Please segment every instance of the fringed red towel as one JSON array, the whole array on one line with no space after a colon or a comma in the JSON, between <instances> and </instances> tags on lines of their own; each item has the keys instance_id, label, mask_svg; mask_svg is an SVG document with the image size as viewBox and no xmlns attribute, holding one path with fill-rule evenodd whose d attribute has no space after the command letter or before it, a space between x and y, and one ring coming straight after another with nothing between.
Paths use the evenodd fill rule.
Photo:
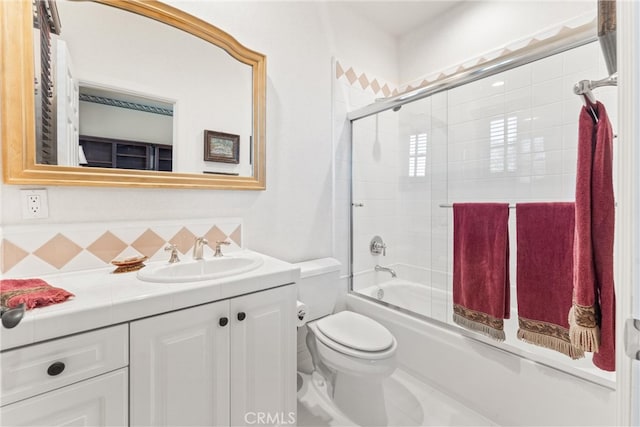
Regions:
<instances>
[{"instance_id":1,"label":"fringed red towel","mask_svg":"<svg viewBox=\"0 0 640 427\"><path fill-rule=\"evenodd\" d=\"M459 325L501 341L505 339L503 319L509 318L510 311L508 222L509 206L503 203L457 203L453 205L454 225L453 296L454 308L453 321Z\"/></svg>"},{"instance_id":2,"label":"fringed red towel","mask_svg":"<svg viewBox=\"0 0 640 427\"><path fill-rule=\"evenodd\" d=\"M573 276L573 251L575 216L573 203L526 203L516 205L517 267L518 338L529 343L555 350L576 359L584 357L583 350L570 344L568 314L572 304Z\"/></svg>"},{"instance_id":3,"label":"fringed red towel","mask_svg":"<svg viewBox=\"0 0 640 427\"><path fill-rule=\"evenodd\" d=\"M612 170L612 129L604 106L598 102L595 108L598 119L597 124L584 106L579 117L578 156L576 178L574 267L573 304L569 317L571 342L576 346L590 352L594 352L593 361L596 366L604 370L615 371L615 299L613 275L614 205Z\"/></svg>"},{"instance_id":4,"label":"fringed red towel","mask_svg":"<svg viewBox=\"0 0 640 427\"><path fill-rule=\"evenodd\" d=\"M68 299L74 296L72 293L60 288L53 287L41 279L2 279L0 282L0 301L3 306L10 308L14 308L24 303L27 309L45 306L66 301Z\"/></svg>"}]
</instances>

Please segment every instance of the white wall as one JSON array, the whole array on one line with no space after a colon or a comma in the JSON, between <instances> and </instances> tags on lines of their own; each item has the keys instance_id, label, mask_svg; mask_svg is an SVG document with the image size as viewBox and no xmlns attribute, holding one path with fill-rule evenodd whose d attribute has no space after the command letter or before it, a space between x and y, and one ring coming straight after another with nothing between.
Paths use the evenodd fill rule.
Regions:
<instances>
[{"instance_id":1,"label":"white wall","mask_svg":"<svg viewBox=\"0 0 640 427\"><path fill-rule=\"evenodd\" d=\"M552 1L511 0L493 1L478 0L463 2L402 38L398 45L398 59L401 82L406 83L427 75L459 65L514 42L534 35L577 17L585 16L589 19L596 16L596 0Z\"/></svg>"},{"instance_id":2,"label":"white wall","mask_svg":"<svg viewBox=\"0 0 640 427\"><path fill-rule=\"evenodd\" d=\"M210 22L230 33L245 45L267 55L267 190L260 192L205 190L186 190L62 187L49 187L49 219L36 222L49 224L77 222L159 219L179 219L221 217L239 217L243 219L244 243L246 247L290 261L296 261L332 255L332 120L331 89L332 81L331 58L337 56L392 79L396 79L394 41L357 17L350 18L350 12L339 5L311 2L226 2L172 1L173 5ZM2 185L0 224L32 224L20 217L19 186Z\"/></svg>"}]
</instances>

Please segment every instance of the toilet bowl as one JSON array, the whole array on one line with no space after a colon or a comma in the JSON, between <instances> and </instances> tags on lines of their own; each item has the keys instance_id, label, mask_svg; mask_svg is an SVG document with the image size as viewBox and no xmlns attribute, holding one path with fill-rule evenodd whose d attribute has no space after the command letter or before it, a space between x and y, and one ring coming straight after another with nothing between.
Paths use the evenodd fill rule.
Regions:
<instances>
[{"instance_id":1,"label":"toilet bowl","mask_svg":"<svg viewBox=\"0 0 640 427\"><path fill-rule=\"evenodd\" d=\"M298 299L307 306L308 312L306 343L310 353L316 377L320 378L333 402L346 416L359 425L386 425L387 421L383 384L383 380L392 374L396 367L396 359L397 341L387 328L374 320L363 315L349 311L333 312L341 286L339 278L340 263L333 259L326 258L297 264L301 270L300 280L298 284Z\"/></svg>"},{"instance_id":2,"label":"toilet bowl","mask_svg":"<svg viewBox=\"0 0 640 427\"><path fill-rule=\"evenodd\" d=\"M382 325L370 318L350 311L343 311L322 318L306 325L316 340L317 355L322 363L337 373L344 373L355 376L374 377L387 377L396 369L395 355L397 347L397 342L391 333Z\"/></svg>"},{"instance_id":3,"label":"toilet bowl","mask_svg":"<svg viewBox=\"0 0 640 427\"><path fill-rule=\"evenodd\" d=\"M383 386L382 381L394 372L396 365L395 355L398 345L394 336L382 325L370 318L350 311L342 311L307 324L308 329L307 342L316 369L329 384L329 392L334 404L350 419L360 425L386 425L387 419Z\"/></svg>"}]
</instances>

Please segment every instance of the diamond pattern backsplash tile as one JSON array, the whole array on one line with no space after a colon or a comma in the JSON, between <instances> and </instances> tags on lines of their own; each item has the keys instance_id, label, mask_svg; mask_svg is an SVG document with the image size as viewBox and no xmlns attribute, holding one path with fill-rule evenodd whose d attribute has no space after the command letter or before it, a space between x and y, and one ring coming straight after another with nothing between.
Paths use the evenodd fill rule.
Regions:
<instances>
[{"instance_id":1,"label":"diamond pattern backsplash tile","mask_svg":"<svg viewBox=\"0 0 640 427\"><path fill-rule=\"evenodd\" d=\"M136 240L132 242L131 246L141 254L150 258L157 252L164 247L166 243L165 240L152 230L147 228Z\"/></svg>"},{"instance_id":2,"label":"diamond pattern backsplash tile","mask_svg":"<svg viewBox=\"0 0 640 427\"><path fill-rule=\"evenodd\" d=\"M211 244L214 248L217 241L225 241L227 237L228 236L219 229L216 225L209 230L205 236L209 243L210 246Z\"/></svg>"},{"instance_id":3,"label":"diamond pattern backsplash tile","mask_svg":"<svg viewBox=\"0 0 640 427\"><path fill-rule=\"evenodd\" d=\"M104 262L107 263L116 258L128 245L109 231L107 231L91 244L87 248L88 251Z\"/></svg>"},{"instance_id":4,"label":"diamond pattern backsplash tile","mask_svg":"<svg viewBox=\"0 0 640 427\"><path fill-rule=\"evenodd\" d=\"M56 268L60 269L75 257L82 251L81 247L65 236L59 233L35 251L34 254L41 259Z\"/></svg>"},{"instance_id":5,"label":"diamond pattern backsplash tile","mask_svg":"<svg viewBox=\"0 0 640 427\"><path fill-rule=\"evenodd\" d=\"M193 245L196 238L195 234L185 227L184 227L168 242L176 246L181 253L186 254Z\"/></svg>"},{"instance_id":6,"label":"diamond pattern backsplash tile","mask_svg":"<svg viewBox=\"0 0 640 427\"><path fill-rule=\"evenodd\" d=\"M0 244L0 271L3 277L33 277L50 273L74 271L102 266L109 266L112 260L137 255L145 255L153 261L169 259L163 248L170 243L175 244L182 254L188 254L192 248L196 237L203 236L210 242L229 240L231 244L225 251L242 249L242 224L239 218L223 218L221 219L210 219L143 222L118 222L83 224L66 224L27 226L3 226ZM206 254L211 255L214 251L208 248Z\"/></svg>"},{"instance_id":7,"label":"diamond pattern backsplash tile","mask_svg":"<svg viewBox=\"0 0 640 427\"><path fill-rule=\"evenodd\" d=\"M18 246L7 240L3 239L0 245L0 272L8 271L20 262L30 254Z\"/></svg>"},{"instance_id":8,"label":"diamond pattern backsplash tile","mask_svg":"<svg viewBox=\"0 0 640 427\"><path fill-rule=\"evenodd\" d=\"M235 228L235 229L230 235L229 233L229 238L239 246L241 247L242 246L241 233L241 227L239 226Z\"/></svg>"}]
</instances>

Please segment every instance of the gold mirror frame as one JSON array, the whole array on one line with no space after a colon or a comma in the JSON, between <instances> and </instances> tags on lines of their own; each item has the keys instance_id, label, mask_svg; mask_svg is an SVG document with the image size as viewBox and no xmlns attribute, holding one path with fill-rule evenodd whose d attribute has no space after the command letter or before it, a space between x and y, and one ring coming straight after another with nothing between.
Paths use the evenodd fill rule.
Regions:
<instances>
[{"instance_id":1,"label":"gold mirror frame","mask_svg":"<svg viewBox=\"0 0 640 427\"><path fill-rule=\"evenodd\" d=\"M43 165L35 163L35 129L33 37L32 0L0 1L0 134L2 138L3 183L10 184L166 188L198 188L240 190L262 190L266 188L265 159L266 145L265 136L266 114L266 56L245 47L225 32L206 22L170 6L154 0L92 0L98 3L114 7L153 19L189 33L221 48L237 60L252 67L253 101L253 175L249 177L131 170Z\"/></svg>"}]
</instances>

